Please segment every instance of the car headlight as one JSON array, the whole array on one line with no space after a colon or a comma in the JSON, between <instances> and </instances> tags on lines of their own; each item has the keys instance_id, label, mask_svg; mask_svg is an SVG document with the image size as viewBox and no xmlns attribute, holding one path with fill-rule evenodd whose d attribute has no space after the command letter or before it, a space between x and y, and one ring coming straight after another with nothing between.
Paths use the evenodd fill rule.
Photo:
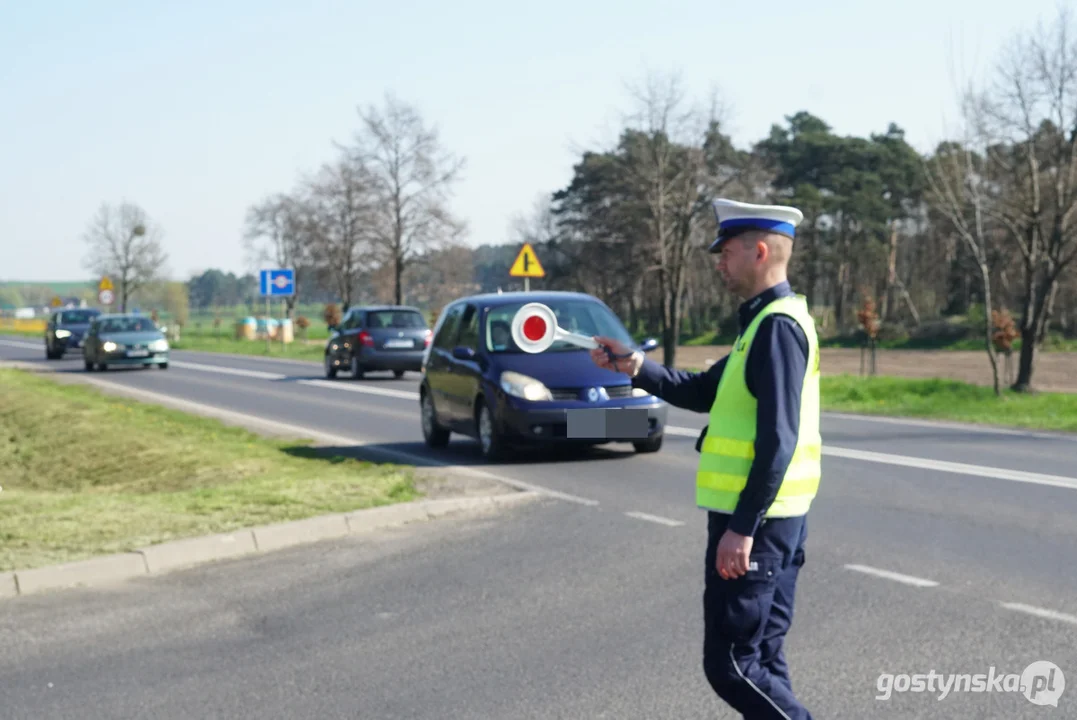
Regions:
<instances>
[{"instance_id":1,"label":"car headlight","mask_svg":"<svg viewBox=\"0 0 1077 720\"><path fill-rule=\"evenodd\" d=\"M506 371L501 374L500 381L501 388L510 395L531 401L549 401L553 399L550 390L539 381L531 377L516 372Z\"/></svg>"},{"instance_id":2,"label":"car headlight","mask_svg":"<svg viewBox=\"0 0 1077 720\"><path fill-rule=\"evenodd\" d=\"M154 352L165 352L169 350L169 345L166 339L159 339L150 343L149 349Z\"/></svg>"},{"instance_id":3,"label":"car headlight","mask_svg":"<svg viewBox=\"0 0 1077 720\"><path fill-rule=\"evenodd\" d=\"M106 352L112 352L118 349L117 344L111 341L106 341L102 346L102 350Z\"/></svg>"},{"instance_id":4,"label":"car headlight","mask_svg":"<svg viewBox=\"0 0 1077 720\"><path fill-rule=\"evenodd\" d=\"M72 333L70 331L63 329L59 329L55 331L56 338L61 339L69 337Z\"/></svg>"}]
</instances>

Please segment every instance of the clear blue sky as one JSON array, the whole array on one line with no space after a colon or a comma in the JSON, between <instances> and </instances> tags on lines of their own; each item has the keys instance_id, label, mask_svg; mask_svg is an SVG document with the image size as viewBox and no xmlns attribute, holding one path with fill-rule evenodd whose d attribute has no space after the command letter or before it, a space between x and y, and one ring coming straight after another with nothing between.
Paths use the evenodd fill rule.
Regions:
<instances>
[{"instance_id":1,"label":"clear blue sky","mask_svg":"<svg viewBox=\"0 0 1077 720\"><path fill-rule=\"evenodd\" d=\"M240 239L246 207L269 193L289 190L303 171L312 171L333 156L332 140L347 140L357 126L356 106L380 101L387 90L413 104L439 129L445 145L468 161L453 207L470 224L469 244L506 242L514 214L529 211L536 198L568 183L579 146L599 147L614 138L620 113L632 107L624 87L650 70L681 71L687 89L701 100L713 86L732 108L730 131L741 146L767 135L770 125L803 108L821 116L840 133L867 134L897 121L920 150L940 140L952 115L951 52L966 72L983 72L1009 34L1055 12L1053 0L915 0L882 4L845 0L811 3L777 0L758 4L725 2L553 1L539 3L275 0L165 2L108 0L0 1L0 280L64 280L86 278L82 232L101 201L135 200L163 226L172 276L181 279L208 267L246 271Z\"/></svg>"}]
</instances>

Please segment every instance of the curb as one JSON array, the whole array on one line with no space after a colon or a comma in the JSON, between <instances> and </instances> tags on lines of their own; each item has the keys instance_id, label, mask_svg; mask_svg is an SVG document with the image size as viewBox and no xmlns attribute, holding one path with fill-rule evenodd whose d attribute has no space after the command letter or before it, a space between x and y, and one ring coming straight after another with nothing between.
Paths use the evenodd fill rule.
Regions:
<instances>
[{"instance_id":1,"label":"curb","mask_svg":"<svg viewBox=\"0 0 1077 720\"><path fill-rule=\"evenodd\" d=\"M542 493L524 491L495 495L435 499L390 505L238 530L232 532L166 542L121 553L96 557L85 560L26 570L0 573L0 599L79 587L95 587L144 576L154 576L215 561L264 553L320 541L358 535L368 532L458 514L491 511L536 499Z\"/></svg>"}]
</instances>

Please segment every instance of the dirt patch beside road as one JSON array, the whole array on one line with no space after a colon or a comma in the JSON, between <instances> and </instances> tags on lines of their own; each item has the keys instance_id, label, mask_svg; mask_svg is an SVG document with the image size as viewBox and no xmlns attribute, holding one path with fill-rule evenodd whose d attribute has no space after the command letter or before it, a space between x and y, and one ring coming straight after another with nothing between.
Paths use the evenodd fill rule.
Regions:
<instances>
[{"instance_id":1,"label":"dirt patch beside road","mask_svg":"<svg viewBox=\"0 0 1077 720\"><path fill-rule=\"evenodd\" d=\"M947 378L982 385L991 386L992 380L990 364L984 352L937 350L876 350L876 369L878 374L912 378ZM1077 352L1042 352L1037 354L1033 377L1033 386L1041 391L1077 392ZM825 348L821 352L821 366L823 374L858 374L860 370L861 354L859 349ZM706 368L730 352L729 346L682 346L677 349L676 367L681 368ZM651 358L660 362L663 355L660 349L649 354ZM1018 358L1015 353L1012 359L1014 374L1017 368ZM1004 379L1002 360L999 361L1000 379ZM870 358L865 352L865 368Z\"/></svg>"}]
</instances>

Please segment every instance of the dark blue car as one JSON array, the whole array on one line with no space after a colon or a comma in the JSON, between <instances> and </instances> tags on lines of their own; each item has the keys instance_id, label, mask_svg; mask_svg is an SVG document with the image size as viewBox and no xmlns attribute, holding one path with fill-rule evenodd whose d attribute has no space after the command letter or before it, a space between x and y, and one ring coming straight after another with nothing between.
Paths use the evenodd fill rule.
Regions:
<instances>
[{"instance_id":1,"label":"dark blue car","mask_svg":"<svg viewBox=\"0 0 1077 720\"><path fill-rule=\"evenodd\" d=\"M83 351L85 334L91 322L101 314L99 310L90 308L73 308L54 311L50 318L45 331L45 342L46 358L50 360L62 359L66 351Z\"/></svg>"},{"instance_id":2,"label":"dark blue car","mask_svg":"<svg viewBox=\"0 0 1077 720\"><path fill-rule=\"evenodd\" d=\"M633 388L628 375L599 368L591 361L588 350L559 340L543 353L529 354L519 349L511 337L511 323L518 309L529 302L541 302L555 311L558 327L587 336L600 335L619 339L630 347L637 347L627 330L609 307L591 295L568 292L529 292L476 295L459 299L446 306L435 324L433 341L425 352L420 390L422 430L428 446L445 446L452 432L478 439L483 455L489 459L501 458L511 446L556 443L598 444L630 441L638 452L656 452L661 448L668 406L660 399ZM639 347L647 353L658 345L652 338Z\"/></svg>"}]
</instances>

